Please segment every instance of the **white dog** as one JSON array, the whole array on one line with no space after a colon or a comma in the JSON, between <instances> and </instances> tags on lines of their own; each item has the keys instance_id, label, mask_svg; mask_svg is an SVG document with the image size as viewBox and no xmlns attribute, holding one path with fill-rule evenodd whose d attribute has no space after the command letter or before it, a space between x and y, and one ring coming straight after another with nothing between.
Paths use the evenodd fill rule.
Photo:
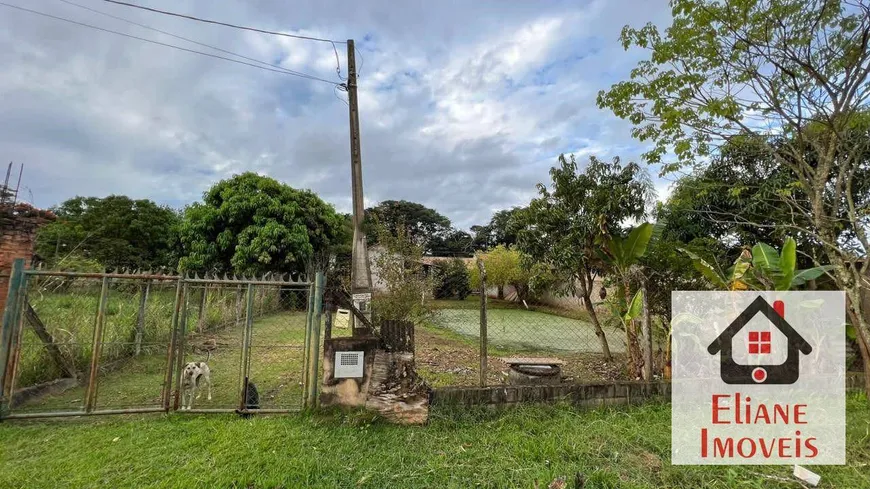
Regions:
<instances>
[{"instance_id":1,"label":"white dog","mask_svg":"<svg viewBox=\"0 0 870 489\"><path fill-rule=\"evenodd\" d=\"M182 375L182 380L181 384L182 388L181 409L191 410L194 398L199 399L201 392L197 393L197 389L207 386L208 390L207 400L212 400L211 388L210 371L208 365L204 362L188 362L184 368Z\"/></svg>"}]
</instances>

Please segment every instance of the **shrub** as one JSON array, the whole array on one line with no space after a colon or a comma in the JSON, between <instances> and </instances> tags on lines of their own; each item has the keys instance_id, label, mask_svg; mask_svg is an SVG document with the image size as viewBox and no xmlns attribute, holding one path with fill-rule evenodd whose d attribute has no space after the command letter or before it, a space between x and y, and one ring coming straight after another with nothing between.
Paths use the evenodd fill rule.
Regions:
<instances>
[{"instance_id":1,"label":"shrub","mask_svg":"<svg viewBox=\"0 0 870 489\"><path fill-rule=\"evenodd\" d=\"M378 272L378 280L381 291L373 297L373 309L378 319L389 320L407 320L419 322L429 315L431 311L427 299L431 297L433 288L432 278L424 275L421 264L422 248L413 243L405 230L399 227L394 235L383 226L378 225L378 240L384 251L374 255L372 261Z\"/></svg>"},{"instance_id":2,"label":"shrub","mask_svg":"<svg viewBox=\"0 0 870 489\"><path fill-rule=\"evenodd\" d=\"M450 260L442 260L435 265L435 286L434 295L436 299L450 299L455 298L463 301L471 292L469 271L464 261L458 258Z\"/></svg>"}]
</instances>

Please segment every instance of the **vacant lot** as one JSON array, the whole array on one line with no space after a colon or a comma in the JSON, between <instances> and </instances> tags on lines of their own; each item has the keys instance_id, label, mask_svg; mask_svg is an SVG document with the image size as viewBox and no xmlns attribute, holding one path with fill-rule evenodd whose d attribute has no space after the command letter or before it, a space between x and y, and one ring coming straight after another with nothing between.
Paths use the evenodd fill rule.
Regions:
<instances>
[{"instance_id":1,"label":"vacant lot","mask_svg":"<svg viewBox=\"0 0 870 489\"><path fill-rule=\"evenodd\" d=\"M548 350L558 352L598 353L602 349L591 322L531 310L494 308L488 311L488 341L493 346L521 349ZM452 308L438 309L432 322L439 326L467 336L479 337L479 310ZM612 353L622 353L626 349L621 337L612 332L609 338L609 346Z\"/></svg>"},{"instance_id":2,"label":"vacant lot","mask_svg":"<svg viewBox=\"0 0 870 489\"><path fill-rule=\"evenodd\" d=\"M488 311L488 384L499 384L505 382L508 368L501 358L515 356L556 357L564 361L563 376L575 381L588 382L607 382L622 378L623 353L625 349L622 332L613 328L606 328L607 339L615 358L614 362L605 362L600 352L600 345L592 326L584 314L537 307L527 310L523 305L504 301L490 300ZM435 386L452 385L475 385L479 383L480 320L479 297L470 297L464 301L448 300L434 301L435 312L432 318L417 327L417 364L426 379Z\"/></svg>"},{"instance_id":3,"label":"vacant lot","mask_svg":"<svg viewBox=\"0 0 870 489\"><path fill-rule=\"evenodd\" d=\"M197 488L230 487L245 488L350 487L443 488L496 487L543 488L556 476L574 477L579 472L586 478L586 488L767 488L800 489L798 483L778 481L769 477L790 478L790 467L676 467L670 465L670 408L665 403L615 410L581 411L564 406L528 406L499 412L467 410L460 413L436 409L428 427L399 427L372 421L371 415L359 413L257 417L247 421L231 415L156 415L62 421L0 423L0 488L80 488L99 487ZM822 475L822 488L856 489L870 487L870 413L866 398L854 396L848 402L847 465L813 468Z\"/></svg>"}]
</instances>

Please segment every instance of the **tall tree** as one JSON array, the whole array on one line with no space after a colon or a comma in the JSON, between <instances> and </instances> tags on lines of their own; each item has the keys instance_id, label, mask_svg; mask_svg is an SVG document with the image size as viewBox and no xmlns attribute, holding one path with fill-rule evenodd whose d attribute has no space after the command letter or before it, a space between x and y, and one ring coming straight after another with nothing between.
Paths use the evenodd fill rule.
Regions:
<instances>
[{"instance_id":1,"label":"tall tree","mask_svg":"<svg viewBox=\"0 0 870 489\"><path fill-rule=\"evenodd\" d=\"M473 255L473 237L467 232L453 228L451 229L442 234L437 235L431 238L429 242L429 251L432 255L441 256L450 256L457 257L461 256L468 257Z\"/></svg>"},{"instance_id":2,"label":"tall tree","mask_svg":"<svg viewBox=\"0 0 870 489\"><path fill-rule=\"evenodd\" d=\"M370 243L378 242L379 236L377 229L380 225L393 235L397 236L400 229L404 231L407 238L422 248L424 254L468 254L471 250L471 237L466 232L452 229L450 220L435 210L418 203L401 200L388 200L366 210L366 228Z\"/></svg>"},{"instance_id":3,"label":"tall tree","mask_svg":"<svg viewBox=\"0 0 870 489\"><path fill-rule=\"evenodd\" d=\"M569 278L563 293L570 293L580 297L590 317L606 358L611 359L608 343L597 316L591 295L595 281L602 269L598 254L597 238L615 231L626 219L641 219L645 214L645 207L652 194L652 186L646 173L634 162L623 166L617 157L608 163L592 156L587 166L581 172L573 155L568 159L560 155L559 166L551 169L551 188L538 183L539 197L531 201L528 208L520 213L521 227L518 234L518 248L534 260L549 265L558 275Z\"/></svg>"},{"instance_id":4,"label":"tall tree","mask_svg":"<svg viewBox=\"0 0 870 489\"><path fill-rule=\"evenodd\" d=\"M805 207L809 204L805 194L799 187L794 188L790 170L762 151L764 142L748 137L734 137L720 148L709 164L678 180L667 202L659 207L656 216L666 224L664 234L667 238L687 242L701 238L714 238L731 247L732 251L729 262L735 258L742 248L760 242L780 242L793 235L798 247L798 262L801 267L809 267L823 255L820 244L811 234L795 232L781 223L795 223L804 228L810 226L804 215L793 213L791 207L785 205L780 195L787 192Z\"/></svg>"},{"instance_id":5,"label":"tall tree","mask_svg":"<svg viewBox=\"0 0 870 489\"><path fill-rule=\"evenodd\" d=\"M489 224L483 225L472 226L471 230L475 233L474 238L474 248L480 250L485 250L501 245L508 247L515 245L517 241L518 224L516 217L522 212L523 208L519 207L512 207L514 208L500 210L493 214Z\"/></svg>"},{"instance_id":6,"label":"tall tree","mask_svg":"<svg viewBox=\"0 0 870 489\"><path fill-rule=\"evenodd\" d=\"M178 214L173 210L149 200L133 200L126 196L112 195L104 198L90 197L74 197L53 208L58 220L40 229L37 238L35 252L44 260L54 266L63 267L64 257L79 255L95 260L109 268L125 268L156 269L162 267L175 268L172 246L179 221Z\"/></svg>"},{"instance_id":7,"label":"tall tree","mask_svg":"<svg viewBox=\"0 0 870 489\"><path fill-rule=\"evenodd\" d=\"M308 190L297 190L273 179L248 172L219 182L204 194L204 202L190 205L185 211L180 233L180 240L183 248L180 266L183 270L229 272L248 274L259 274L267 272L292 273L304 272L311 265L325 267L330 255L346 246L349 239L344 217L336 213L333 207Z\"/></svg>"},{"instance_id":8,"label":"tall tree","mask_svg":"<svg viewBox=\"0 0 870 489\"><path fill-rule=\"evenodd\" d=\"M870 319L862 300L862 291L870 287L870 267L864 265L870 245L870 216L867 193L856 193L867 170L868 125L864 116L870 94L870 5L861 0L672 0L673 24L663 33L651 23L640 29L624 27L621 38L625 48L636 46L650 51L650 58L639 63L628 79L599 94L598 103L634 123L633 135L653 145L645 155L649 162L660 163L671 148L677 159L664 163L664 171L673 171L713 155L723 143L737 136L747 136L761 142L761 152L789 170L790 188L801 192L782 192L778 197L800 219L778 223L780 227L811 236L821 244L826 260L835 266L832 274L838 286L846 292L864 345L870 341Z\"/></svg>"}]
</instances>

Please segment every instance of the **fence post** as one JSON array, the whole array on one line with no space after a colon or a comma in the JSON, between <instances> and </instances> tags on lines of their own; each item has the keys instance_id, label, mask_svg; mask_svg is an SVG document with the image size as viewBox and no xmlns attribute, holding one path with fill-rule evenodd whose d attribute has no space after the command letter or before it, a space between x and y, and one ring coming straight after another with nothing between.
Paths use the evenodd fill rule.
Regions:
<instances>
[{"instance_id":1,"label":"fence post","mask_svg":"<svg viewBox=\"0 0 870 489\"><path fill-rule=\"evenodd\" d=\"M182 280L178 279L176 287L176 291L173 312L171 319L171 332L169 348L167 354L167 363L164 375L164 383L161 395L163 409L168 413L170 406L170 399L171 395L173 366L176 353L176 344L178 335L179 315L181 306Z\"/></svg>"},{"instance_id":2,"label":"fence post","mask_svg":"<svg viewBox=\"0 0 870 489\"><path fill-rule=\"evenodd\" d=\"M309 356L308 393L308 402L311 408L317 408L318 390L318 375L320 351L321 318L324 286L324 274L317 271L315 279L315 296L314 294L310 348Z\"/></svg>"},{"instance_id":3,"label":"fence post","mask_svg":"<svg viewBox=\"0 0 870 489\"><path fill-rule=\"evenodd\" d=\"M247 288L245 325L243 337L240 367L240 393L239 410L243 411L247 409L246 403L247 397L247 390L250 362L250 345L254 311L254 294L255 292L253 284L248 284Z\"/></svg>"},{"instance_id":4,"label":"fence post","mask_svg":"<svg viewBox=\"0 0 870 489\"><path fill-rule=\"evenodd\" d=\"M309 291L307 301L306 319L304 343L303 356L303 407L308 407L309 377L310 347L312 322L314 305L315 283L309 284Z\"/></svg>"},{"instance_id":5,"label":"fence post","mask_svg":"<svg viewBox=\"0 0 870 489\"><path fill-rule=\"evenodd\" d=\"M3 313L2 328L0 331L0 396L6 398L6 387L11 384L11 378L8 378L9 371L8 364L11 357L11 353L13 341L13 331L18 323L17 319L21 312L18 299L22 291L22 284L24 281L24 259L18 259L14 260L9 279L9 286L7 294L6 307ZM5 403L0 402L0 409L2 409Z\"/></svg>"},{"instance_id":6,"label":"fence post","mask_svg":"<svg viewBox=\"0 0 870 489\"><path fill-rule=\"evenodd\" d=\"M9 380L7 388L9 401L11 404L11 399L15 389L15 385L17 378L20 358L25 318L24 307L27 297L27 286L28 276L24 273L17 297L17 304L16 323L13 327L14 336L12 342L9 370Z\"/></svg>"},{"instance_id":7,"label":"fence post","mask_svg":"<svg viewBox=\"0 0 870 489\"><path fill-rule=\"evenodd\" d=\"M487 383L487 311L486 278L486 272L484 262L479 256L477 259L477 266L479 271L480 285L480 348L480 386L485 387Z\"/></svg>"},{"instance_id":8,"label":"fence post","mask_svg":"<svg viewBox=\"0 0 870 489\"><path fill-rule=\"evenodd\" d=\"M93 411L96 403L97 389L97 379L101 354L102 338L108 295L109 278L105 275L102 280L100 299L96 319L92 343L92 352L86 396L85 411L89 413Z\"/></svg>"},{"instance_id":9,"label":"fence post","mask_svg":"<svg viewBox=\"0 0 870 489\"><path fill-rule=\"evenodd\" d=\"M181 308L178 323L178 328L179 334L177 339L176 376L176 387L173 404L173 409L178 410L180 405L181 385L182 372L185 362L185 348L186 332L189 304L189 284L185 281L182 287L182 292L180 300Z\"/></svg>"}]
</instances>

